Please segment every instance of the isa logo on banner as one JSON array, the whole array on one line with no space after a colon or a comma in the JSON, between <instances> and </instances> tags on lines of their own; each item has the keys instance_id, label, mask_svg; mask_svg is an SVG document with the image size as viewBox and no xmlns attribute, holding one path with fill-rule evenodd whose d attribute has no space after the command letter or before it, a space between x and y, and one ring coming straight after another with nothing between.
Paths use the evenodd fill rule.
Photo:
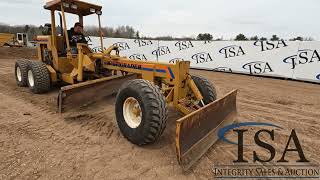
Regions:
<instances>
[{"instance_id":1,"label":"isa logo on banner","mask_svg":"<svg viewBox=\"0 0 320 180\"><path fill-rule=\"evenodd\" d=\"M219 53L224 55L226 59L233 57L242 56L246 54L241 46L233 45L229 46L223 48L219 50Z\"/></svg>"}]
</instances>

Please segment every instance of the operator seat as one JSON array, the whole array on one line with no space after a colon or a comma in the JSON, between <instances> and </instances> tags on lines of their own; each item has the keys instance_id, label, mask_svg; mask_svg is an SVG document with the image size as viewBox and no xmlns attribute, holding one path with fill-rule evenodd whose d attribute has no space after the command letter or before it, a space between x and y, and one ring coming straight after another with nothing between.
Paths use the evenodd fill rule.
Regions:
<instances>
[{"instance_id":1,"label":"operator seat","mask_svg":"<svg viewBox=\"0 0 320 180\"><path fill-rule=\"evenodd\" d=\"M42 35L51 35L51 29L52 31L51 24L50 23L46 23L44 26L42 33Z\"/></svg>"}]
</instances>

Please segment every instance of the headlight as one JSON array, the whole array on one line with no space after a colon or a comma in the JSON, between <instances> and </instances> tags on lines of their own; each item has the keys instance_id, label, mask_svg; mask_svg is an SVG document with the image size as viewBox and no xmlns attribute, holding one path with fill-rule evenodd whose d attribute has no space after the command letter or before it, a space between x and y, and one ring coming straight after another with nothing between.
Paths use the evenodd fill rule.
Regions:
<instances>
[{"instance_id":1,"label":"headlight","mask_svg":"<svg viewBox=\"0 0 320 180\"><path fill-rule=\"evenodd\" d=\"M76 10L77 9L77 5L76 4L72 4L71 7L71 8Z\"/></svg>"},{"instance_id":2,"label":"headlight","mask_svg":"<svg viewBox=\"0 0 320 180\"><path fill-rule=\"evenodd\" d=\"M97 16L98 15L102 15L102 11L96 11Z\"/></svg>"},{"instance_id":3,"label":"headlight","mask_svg":"<svg viewBox=\"0 0 320 180\"><path fill-rule=\"evenodd\" d=\"M63 6L67 8L71 7L69 6L71 5L67 3L63 3Z\"/></svg>"}]
</instances>

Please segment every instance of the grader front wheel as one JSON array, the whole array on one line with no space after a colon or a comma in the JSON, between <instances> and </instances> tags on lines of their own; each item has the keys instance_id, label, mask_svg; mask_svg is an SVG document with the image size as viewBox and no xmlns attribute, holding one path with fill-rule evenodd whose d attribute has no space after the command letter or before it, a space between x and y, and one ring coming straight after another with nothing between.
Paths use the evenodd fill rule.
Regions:
<instances>
[{"instance_id":1,"label":"grader front wheel","mask_svg":"<svg viewBox=\"0 0 320 180\"><path fill-rule=\"evenodd\" d=\"M212 83L205 78L204 77L192 75L192 78L194 82L199 90L203 97L203 101L205 105L210 103L216 100L217 99L217 95L215 87L212 84ZM200 106L203 106L201 105L203 104L199 103Z\"/></svg>"},{"instance_id":2,"label":"grader front wheel","mask_svg":"<svg viewBox=\"0 0 320 180\"><path fill-rule=\"evenodd\" d=\"M125 138L126 138L131 142L138 145L142 145L152 143L156 141L160 137L164 130L166 126L167 114L167 110L165 98L158 87L154 85L148 81L140 79L132 80L124 84L120 89L117 95L115 109L117 122L120 129Z\"/></svg>"}]
</instances>

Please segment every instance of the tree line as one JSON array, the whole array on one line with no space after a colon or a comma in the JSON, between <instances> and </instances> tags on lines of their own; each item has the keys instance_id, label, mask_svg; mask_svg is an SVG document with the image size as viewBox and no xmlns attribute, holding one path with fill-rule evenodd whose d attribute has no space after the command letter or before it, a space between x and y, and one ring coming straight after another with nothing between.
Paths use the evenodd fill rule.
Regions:
<instances>
[{"instance_id":1,"label":"tree line","mask_svg":"<svg viewBox=\"0 0 320 180\"><path fill-rule=\"evenodd\" d=\"M235 38L229 39L220 38L214 39L212 34L208 33L201 33L196 36L186 36L178 38L179 37L167 36L149 37L141 35L139 31L130 26L126 25L127 26L109 27L102 27L101 29L103 36L107 37L116 38L142 39L161 40L191 40L214 41L230 40L241 41L256 41L260 40L263 41L268 40L273 41L284 40L276 35L272 35L270 38L254 36L248 37L241 33L236 36ZM37 35L41 35L45 34L46 26L22 25L11 26L11 25L0 23L0 33L10 33L14 34L19 33L28 33L29 40L33 40ZM100 35L98 26L84 26L84 34L87 36L98 36ZM286 40L295 41L312 41L315 40L311 37L304 37L299 36ZM61 29L58 25L57 30Z\"/></svg>"},{"instance_id":2,"label":"tree line","mask_svg":"<svg viewBox=\"0 0 320 180\"><path fill-rule=\"evenodd\" d=\"M296 41L313 41L315 40L311 37L303 37L299 36L289 39L285 39L281 38L276 35L272 35L270 38L254 36L250 37L245 36L244 34L240 33L234 38L228 40L243 41L268 41L266 40L275 41L283 40ZM224 40L223 38L213 39L213 36L209 33L201 33L197 36L196 40L212 40L219 41Z\"/></svg>"},{"instance_id":3,"label":"tree line","mask_svg":"<svg viewBox=\"0 0 320 180\"><path fill-rule=\"evenodd\" d=\"M0 33L9 33L13 34L20 33L24 33L28 34L29 40L34 40L37 35L45 35L48 28L45 26L39 25L41 26L27 25L19 25L13 26L1 23L0 24ZM105 37L122 38L140 38L139 31L135 30L133 27L129 26L119 26L117 27L103 27L101 28L102 32ZM100 35L98 27L94 26L85 26L84 29L84 34L87 36L98 36ZM57 30L59 34L61 27L57 26Z\"/></svg>"},{"instance_id":4,"label":"tree line","mask_svg":"<svg viewBox=\"0 0 320 180\"><path fill-rule=\"evenodd\" d=\"M285 39L281 38L276 35L272 35L269 39L265 37L261 37L255 36L251 37L247 37L243 34L240 33L240 34L236 36L235 41L249 41L247 40L255 41L259 41L257 40L264 41L268 40L273 41L285 40L294 41L312 41L315 40L311 37L303 37L299 36L289 39Z\"/></svg>"}]
</instances>

